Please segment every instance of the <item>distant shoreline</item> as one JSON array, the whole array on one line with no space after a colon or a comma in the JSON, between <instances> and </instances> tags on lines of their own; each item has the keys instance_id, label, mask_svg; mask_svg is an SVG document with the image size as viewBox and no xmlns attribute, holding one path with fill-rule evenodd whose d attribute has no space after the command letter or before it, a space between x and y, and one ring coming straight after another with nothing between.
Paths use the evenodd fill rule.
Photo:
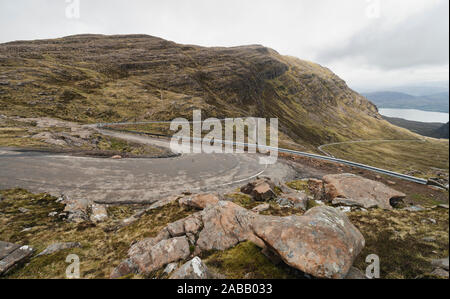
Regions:
<instances>
[{"instance_id":1,"label":"distant shoreline","mask_svg":"<svg viewBox=\"0 0 450 299\"><path fill-rule=\"evenodd\" d=\"M449 113L439 112L434 112L416 109L411 109L389 108L379 108L379 112L382 116L392 118L396 118L403 119L409 121L427 123L440 123L441 125L445 124L449 122Z\"/></svg>"}]
</instances>

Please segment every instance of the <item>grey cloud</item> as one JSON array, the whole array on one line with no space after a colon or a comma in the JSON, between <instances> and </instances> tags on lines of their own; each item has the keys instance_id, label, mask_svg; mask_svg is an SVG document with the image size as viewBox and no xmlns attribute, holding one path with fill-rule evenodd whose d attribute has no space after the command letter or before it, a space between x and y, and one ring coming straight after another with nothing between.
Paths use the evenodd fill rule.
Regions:
<instances>
[{"instance_id":1,"label":"grey cloud","mask_svg":"<svg viewBox=\"0 0 450 299\"><path fill-rule=\"evenodd\" d=\"M325 62L330 62L347 59L352 60L356 64L362 63L369 67L375 67L388 70L392 69L409 68L416 66L433 65L441 65L449 63L449 1L444 0L437 5L416 15L411 16L396 26L390 27L384 26L385 20L382 18L376 19L368 26L351 37L343 46L338 46L318 53L317 60Z\"/></svg>"}]
</instances>

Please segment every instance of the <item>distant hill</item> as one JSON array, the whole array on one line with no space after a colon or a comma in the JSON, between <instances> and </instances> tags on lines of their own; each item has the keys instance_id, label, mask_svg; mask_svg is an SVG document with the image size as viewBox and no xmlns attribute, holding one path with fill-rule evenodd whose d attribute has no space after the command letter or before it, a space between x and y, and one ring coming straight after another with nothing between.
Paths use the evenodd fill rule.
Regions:
<instances>
[{"instance_id":1,"label":"distant hill","mask_svg":"<svg viewBox=\"0 0 450 299\"><path fill-rule=\"evenodd\" d=\"M449 92L444 92L422 96L415 96L408 94L399 92L385 91L381 91L377 92L374 92L362 94L379 108L415 109L422 110L426 111L441 112L449 113Z\"/></svg>"},{"instance_id":2,"label":"distant hill","mask_svg":"<svg viewBox=\"0 0 450 299\"><path fill-rule=\"evenodd\" d=\"M439 128L439 129L434 132L434 136L431 137L433 137L445 139L449 139L449 123L447 123Z\"/></svg>"},{"instance_id":3,"label":"distant hill","mask_svg":"<svg viewBox=\"0 0 450 299\"><path fill-rule=\"evenodd\" d=\"M449 92L450 88L449 81L437 81L433 82L424 82L416 84L403 85L397 86L373 87L364 87L358 88L358 92L362 93L370 93L374 92L383 91L397 92L406 94L418 97L421 96L425 96L442 93Z\"/></svg>"},{"instance_id":4,"label":"distant hill","mask_svg":"<svg viewBox=\"0 0 450 299\"><path fill-rule=\"evenodd\" d=\"M431 137L441 139L449 139L449 123L444 125L441 123L428 123L412 121L407 120L398 118L392 118L383 116L383 118L392 124L400 127L405 128L411 131L419 134L423 136Z\"/></svg>"}]
</instances>

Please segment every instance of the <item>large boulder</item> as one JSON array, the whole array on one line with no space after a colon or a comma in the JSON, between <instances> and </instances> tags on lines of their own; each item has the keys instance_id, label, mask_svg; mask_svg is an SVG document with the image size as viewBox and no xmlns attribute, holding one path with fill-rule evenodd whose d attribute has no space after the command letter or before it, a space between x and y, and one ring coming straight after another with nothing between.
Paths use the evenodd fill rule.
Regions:
<instances>
[{"instance_id":1,"label":"large boulder","mask_svg":"<svg viewBox=\"0 0 450 299\"><path fill-rule=\"evenodd\" d=\"M185 259L190 255L190 250L189 243L186 237L179 237L161 241L150 248L150 250L143 252L139 254L132 255L130 258L134 265L136 266L140 273L147 274L159 269L168 264L174 262Z\"/></svg>"},{"instance_id":2,"label":"large boulder","mask_svg":"<svg viewBox=\"0 0 450 299\"><path fill-rule=\"evenodd\" d=\"M242 242L249 241L266 250L272 251L283 259L288 265L314 276L324 278L345 278L355 258L360 252L364 245L364 239L357 229L353 226L345 215L333 208L324 206L315 208L307 212L304 216L278 217L259 215L231 202L225 201L220 201L214 205L209 205L202 211L168 225L156 237L145 239L132 245L128 253L129 258L121 263L110 276L116 278L132 273L148 274L170 263L185 259L192 254L190 245L195 245L194 255L211 250L227 250ZM175 277L189 277L193 266L188 263Z\"/></svg>"},{"instance_id":3,"label":"large boulder","mask_svg":"<svg viewBox=\"0 0 450 299\"><path fill-rule=\"evenodd\" d=\"M267 201L271 199L276 198L275 187L276 187L274 183L268 178L262 178L264 179L259 179L253 182L252 182L241 188L241 192L245 194L251 195L256 201Z\"/></svg>"},{"instance_id":4,"label":"large boulder","mask_svg":"<svg viewBox=\"0 0 450 299\"><path fill-rule=\"evenodd\" d=\"M221 201L216 206L212 206L206 209L202 212L203 230L200 232L197 244L200 250L204 251L213 250L225 250L233 247L241 242L249 240L262 247L264 246L263 242L255 236L252 230L252 220L258 215L231 202Z\"/></svg>"},{"instance_id":5,"label":"large boulder","mask_svg":"<svg viewBox=\"0 0 450 299\"><path fill-rule=\"evenodd\" d=\"M376 207L388 210L392 209L393 205L404 199L406 195L391 188L379 182L371 180L351 174L338 174L336 175L328 175L323 177L325 194L326 199L336 205L355 206L362 207L367 209Z\"/></svg>"},{"instance_id":6,"label":"large boulder","mask_svg":"<svg viewBox=\"0 0 450 299\"><path fill-rule=\"evenodd\" d=\"M259 216L253 220L253 229L256 235L268 246L277 253L289 265L306 273L319 278L332 278L341 279L346 277L354 261L365 245L365 241L361 233L350 222L346 215L331 207L322 206L311 209L303 216L278 217L266 216Z\"/></svg>"}]
</instances>

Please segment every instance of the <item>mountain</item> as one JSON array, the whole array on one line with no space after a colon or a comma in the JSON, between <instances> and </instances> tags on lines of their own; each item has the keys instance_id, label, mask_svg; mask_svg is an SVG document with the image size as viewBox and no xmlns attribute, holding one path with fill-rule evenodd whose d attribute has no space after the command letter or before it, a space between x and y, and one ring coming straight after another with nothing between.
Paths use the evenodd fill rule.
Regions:
<instances>
[{"instance_id":1,"label":"mountain","mask_svg":"<svg viewBox=\"0 0 450 299\"><path fill-rule=\"evenodd\" d=\"M379 108L387 108L410 109L415 109L427 111L442 112L449 113L449 92L444 92L422 96L415 96L408 94L399 92L387 91L380 91L378 92L364 93L363 95L368 99L374 103Z\"/></svg>"},{"instance_id":2,"label":"mountain","mask_svg":"<svg viewBox=\"0 0 450 299\"><path fill-rule=\"evenodd\" d=\"M419 97L422 96L426 96L434 94L444 93L448 93L450 88L449 81L434 81L430 82L425 82L413 84L404 85L400 86L389 86L373 88L374 87L364 88L359 88L358 91L362 93L369 93L376 92L384 90L388 90L392 92L397 92Z\"/></svg>"},{"instance_id":3,"label":"mountain","mask_svg":"<svg viewBox=\"0 0 450 299\"><path fill-rule=\"evenodd\" d=\"M292 57L280 55L274 50L258 45L243 46L230 48L216 47L209 48L192 45L185 45L146 35L105 36L101 35L79 35L57 39L13 42L0 45L0 114L24 116L47 116L84 123L132 120L169 120L179 117L191 118L193 109L202 109L204 117L279 117L281 137L311 148L324 143L358 139L389 139L410 137L411 133L390 124L382 119L375 106L365 98L349 88L345 82L328 69L317 64Z\"/></svg>"}]
</instances>

